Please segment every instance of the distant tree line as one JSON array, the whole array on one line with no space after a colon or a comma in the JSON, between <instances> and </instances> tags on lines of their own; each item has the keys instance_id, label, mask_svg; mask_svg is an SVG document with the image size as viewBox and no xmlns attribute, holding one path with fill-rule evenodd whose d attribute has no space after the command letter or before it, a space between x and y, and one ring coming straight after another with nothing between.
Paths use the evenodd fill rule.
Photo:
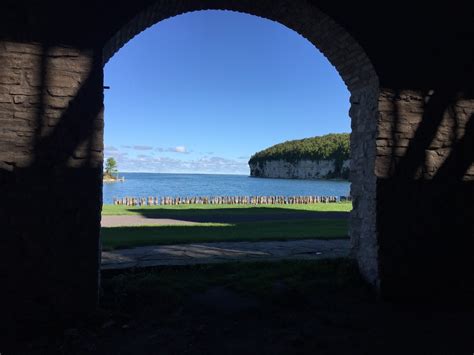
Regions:
<instances>
[{"instance_id":1,"label":"distant tree line","mask_svg":"<svg viewBox=\"0 0 474 355\"><path fill-rule=\"evenodd\" d=\"M292 163L301 160L335 160L337 167L342 167L342 161L350 159L350 134L345 133L339 134L328 134L323 136L307 138L299 140L288 141L278 144L256 153L249 159L249 164L255 164L270 160L284 160Z\"/></svg>"}]
</instances>

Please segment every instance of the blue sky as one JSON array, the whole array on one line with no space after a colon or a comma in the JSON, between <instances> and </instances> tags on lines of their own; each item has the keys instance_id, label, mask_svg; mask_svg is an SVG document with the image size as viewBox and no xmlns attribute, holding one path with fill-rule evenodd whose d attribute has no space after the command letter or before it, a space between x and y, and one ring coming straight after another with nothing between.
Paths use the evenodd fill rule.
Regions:
<instances>
[{"instance_id":1,"label":"blue sky","mask_svg":"<svg viewBox=\"0 0 474 355\"><path fill-rule=\"evenodd\" d=\"M295 32L275 22L249 15L224 11L200 11L186 14L165 20L144 31L125 45L105 66L105 84L112 88L105 91L105 157L116 157L120 171L198 173L249 174L247 161L253 153L280 142L336 132L350 132L349 105L349 93L336 70L312 44Z\"/></svg>"}]
</instances>

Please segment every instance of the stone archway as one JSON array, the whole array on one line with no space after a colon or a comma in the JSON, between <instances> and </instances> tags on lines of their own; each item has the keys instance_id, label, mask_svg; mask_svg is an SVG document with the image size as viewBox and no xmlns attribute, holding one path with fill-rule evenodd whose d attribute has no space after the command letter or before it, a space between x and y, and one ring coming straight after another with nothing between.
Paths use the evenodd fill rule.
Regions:
<instances>
[{"instance_id":1,"label":"stone archway","mask_svg":"<svg viewBox=\"0 0 474 355\"><path fill-rule=\"evenodd\" d=\"M379 81L373 65L363 49L348 32L320 10L305 1L298 1L289 6L285 0L271 2L239 1L175 1L172 6L158 2L144 9L110 38L104 46L103 57L105 63L130 40L144 30L165 19L189 12L209 9L241 12L272 20L284 25L293 30L309 41L321 51L338 72L351 94L351 106L350 113L352 130L351 139L351 194L354 200L354 209L351 213L350 226L350 233L353 254L357 258L360 269L367 281L378 287L377 245L375 223L375 143L377 115L377 100L379 88Z\"/></svg>"},{"instance_id":2,"label":"stone archway","mask_svg":"<svg viewBox=\"0 0 474 355\"><path fill-rule=\"evenodd\" d=\"M362 274L387 297L398 298L445 296L457 297L471 282L474 199L474 97L469 69L474 61L470 44L459 39L459 33L472 34L472 28L457 19L471 12L451 5L407 13L403 6L391 9L399 15L390 17L373 16L372 4L350 4L336 1L236 0L135 0L104 0L99 3L93 0L80 2L24 2L0 4L0 183L2 202L0 206L2 278L5 319L38 318L45 314L82 313L94 308L99 300L100 225L103 149L103 63L133 36L160 20L186 12L207 9L222 9L244 12L277 21L299 33L313 43L337 69L351 93L351 174L354 210L351 216L351 240ZM376 25L382 26L389 40L381 42ZM317 4L331 10L331 17L318 10ZM435 16L426 16L425 11L433 11ZM349 24L346 30L336 22ZM402 27L399 19L408 20ZM438 34L431 39L431 30ZM449 24L440 29L439 23Z\"/></svg>"}]
</instances>

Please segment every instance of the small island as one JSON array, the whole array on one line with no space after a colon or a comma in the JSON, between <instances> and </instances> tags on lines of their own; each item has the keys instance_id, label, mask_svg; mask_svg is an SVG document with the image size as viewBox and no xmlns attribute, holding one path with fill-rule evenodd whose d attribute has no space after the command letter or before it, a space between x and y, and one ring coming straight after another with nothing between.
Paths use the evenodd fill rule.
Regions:
<instances>
[{"instance_id":1,"label":"small island","mask_svg":"<svg viewBox=\"0 0 474 355\"><path fill-rule=\"evenodd\" d=\"M113 157L107 159L106 164L103 175L103 182L121 182L125 181L124 177L119 178L118 175L117 163Z\"/></svg>"},{"instance_id":2,"label":"small island","mask_svg":"<svg viewBox=\"0 0 474 355\"><path fill-rule=\"evenodd\" d=\"M340 134L329 134L322 136L289 141L275 145L254 154L249 160L250 174L252 177L275 178L298 179L339 179L348 180L349 176L350 152L350 133L342 133Z\"/></svg>"}]
</instances>

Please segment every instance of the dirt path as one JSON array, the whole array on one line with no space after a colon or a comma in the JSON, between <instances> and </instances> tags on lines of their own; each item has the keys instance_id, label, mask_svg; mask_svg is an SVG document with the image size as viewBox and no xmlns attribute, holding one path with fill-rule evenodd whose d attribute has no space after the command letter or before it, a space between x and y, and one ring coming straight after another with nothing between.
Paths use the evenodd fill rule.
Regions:
<instances>
[{"instance_id":1,"label":"dirt path","mask_svg":"<svg viewBox=\"0 0 474 355\"><path fill-rule=\"evenodd\" d=\"M132 226L155 225L193 225L197 224L196 222L177 219L165 218L148 218L143 216L135 215L127 215L123 216L102 216L101 227L115 227Z\"/></svg>"},{"instance_id":2,"label":"dirt path","mask_svg":"<svg viewBox=\"0 0 474 355\"><path fill-rule=\"evenodd\" d=\"M102 269L113 269L136 268L153 266L176 265L188 265L243 261L254 261L263 260L267 261L300 259L311 260L345 257L349 256L350 244L348 239L327 240L312 240L256 242L228 242L206 243L137 247L137 248L102 252Z\"/></svg>"}]
</instances>

